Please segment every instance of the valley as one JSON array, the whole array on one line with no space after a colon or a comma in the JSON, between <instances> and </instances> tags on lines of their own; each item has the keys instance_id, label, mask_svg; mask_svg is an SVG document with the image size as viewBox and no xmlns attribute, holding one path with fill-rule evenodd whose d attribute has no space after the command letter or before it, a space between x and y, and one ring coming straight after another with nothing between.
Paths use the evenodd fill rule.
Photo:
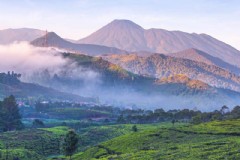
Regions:
<instances>
[{"instance_id":1,"label":"valley","mask_svg":"<svg viewBox=\"0 0 240 160\"><path fill-rule=\"evenodd\" d=\"M0 150L0 160L236 160L240 159L240 33L239 29L240 3L236 1L210 1L194 0L171 1L141 0L123 1L91 0L47 1L27 0L21 1L13 0L11 1L0 1Z\"/></svg>"}]
</instances>

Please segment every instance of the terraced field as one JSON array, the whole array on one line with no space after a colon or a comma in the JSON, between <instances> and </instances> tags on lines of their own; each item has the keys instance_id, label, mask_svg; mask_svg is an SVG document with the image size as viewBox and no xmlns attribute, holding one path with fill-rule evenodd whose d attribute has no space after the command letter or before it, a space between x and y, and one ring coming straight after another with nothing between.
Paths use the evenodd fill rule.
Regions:
<instances>
[{"instance_id":1,"label":"terraced field","mask_svg":"<svg viewBox=\"0 0 240 160\"><path fill-rule=\"evenodd\" d=\"M76 154L74 158L76 159L100 159L104 160L111 159L134 159L138 160L155 159L165 159L173 160L178 159L187 160L192 159L196 160L197 159L201 160L210 159L240 159L240 128L239 130L240 125L239 120L233 120L229 121L213 122L203 124L190 126L182 125L173 127L170 125L163 127L155 128L127 134L110 140L102 143L89 149L82 153Z\"/></svg>"},{"instance_id":2,"label":"terraced field","mask_svg":"<svg viewBox=\"0 0 240 160\"><path fill-rule=\"evenodd\" d=\"M60 154L60 145L62 138L66 133L69 129L66 127L55 127L57 128L45 129L28 129L21 131L17 131L1 133L0 136L0 159L6 159L7 156L9 160L15 159L13 158L17 157L22 160L36 160L47 159L45 158L47 155L51 155Z\"/></svg>"},{"instance_id":3,"label":"terraced field","mask_svg":"<svg viewBox=\"0 0 240 160\"><path fill-rule=\"evenodd\" d=\"M170 123L148 124L137 124L137 133L132 130L132 124L107 125L103 126L94 126L83 128L77 131L79 135L79 141L80 141L77 153L73 156L73 160L78 160L82 159L87 160L97 159L106 160L110 159L115 160L129 159L130 160L153 160L157 159L170 160L174 160L178 159L183 160L204 160L209 159L211 160L240 159L240 120L228 120L224 121L215 121L196 125L192 125L185 123L176 123L174 126ZM6 158L6 153L12 159L17 156L22 160L45 159L54 160L66 160L67 158L61 155L61 142L63 137L69 129L68 127L53 127L55 128L34 129L30 129L22 131L4 133L0 134L0 159Z\"/></svg>"}]
</instances>

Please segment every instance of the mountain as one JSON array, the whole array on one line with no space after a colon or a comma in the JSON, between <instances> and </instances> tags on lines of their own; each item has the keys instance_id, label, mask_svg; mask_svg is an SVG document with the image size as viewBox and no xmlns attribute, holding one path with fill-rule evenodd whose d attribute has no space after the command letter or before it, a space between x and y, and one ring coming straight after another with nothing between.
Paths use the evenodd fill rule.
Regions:
<instances>
[{"instance_id":1,"label":"mountain","mask_svg":"<svg viewBox=\"0 0 240 160\"><path fill-rule=\"evenodd\" d=\"M16 96L18 98L27 98L31 97L38 98L43 98L49 100L57 100L55 99L62 100L71 100L83 102L91 102L96 101L92 98L86 98L76 95L68 93L61 92L57 90L50 88L41 86L41 85L30 83L21 82L18 78L18 75L16 74L10 74L0 73L0 97L3 98L7 96L12 95Z\"/></svg>"},{"instance_id":2,"label":"mountain","mask_svg":"<svg viewBox=\"0 0 240 160\"><path fill-rule=\"evenodd\" d=\"M193 80L188 77L185 75L184 75L178 74L180 75L175 75L167 77L162 78L157 81L157 84L168 84L166 83L170 84L173 83L184 84L190 88L193 88L201 90L206 90L210 88L211 87L207 84L201 81L197 80Z\"/></svg>"},{"instance_id":3,"label":"mountain","mask_svg":"<svg viewBox=\"0 0 240 160\"><path fill-rule=\"evenodd\" d=\"M80 78L72 78L66 75L71 70L67 70L68 66L65 67L66 70L60 71L61 74L56 75L50 80L48 84L53 84L50 87L61 89L59 88L63 87L81 95L85 95L89 93L93 96L99 98L100 102L123 107L123 106L136 105L150 109L149 106L152 108L159 105L165 105L168 107L181 106L190 107L197 106L202 109L209 110L210 107L218 107L224 104L228 104L229 106L236 105L240 97L240 93L230 90L213 87L201 81L181 75L173 75L174 78L169 77L157 79L157 78L138 75L128 71L117 65L109 62L100 57L94 57L85 55L68 53L63 53L63 58L69 59L70 64L68 65L77 64L74 69L81 68L81 71L76 72L76 76ZM88 71L89 73L84 76L79 76L84 72ZM85 79L87 75L91 75L89 79ZM93 75L99 75L97 76L91 76Z\"/></svg>"},{"instance_id":4,"label":"mountain","mask_svg":"<svg viewBox=\"0 0 240 160\"><path fill-rule=\"evenodd\" d=\"M204 52L197 49L191 48L186 50L174 53L168 54L171 56L172 56L180 58L189 59L195 61L202 62L211 65L215 65L219 67L223 68L238 75L240 75L240 68L237 67L228 63L227 63L220 59L216 57L214 57L209 54Z\"/></svg>"},{"instance_id":5,"label":"mountain","mask_svg":"<svg viewBox=\"0 0 240 160\"><path fill-rule=\"evenodd\" d=\"M119 65L125 69L129 71L134 73L151 77L160 78L171 76L178 74L183 74L193 79L199 80L204 82L212 86L217 87L231 89L236 91L240 91L240 77L222 68L212 65L187 59L173 57L161 54L153 54L149 56L140 56L136 54L124 54L120 55L114 54L116 55L111 55L101 56L105 59L115 64Z\"/></svg>"},{"instance_id":6,"label":"mountain","mask_svg":"<svg viewBox=\"0 0 240 160\"><path fill-rule=\"evenodd\" d=\"M173 53L177 52L191 48L195 48L204 52L208 53L212 56L220 59L233 65L240 66L240 51L227 44L212 37L206 34L187 33L179 31L169 31L162 29L144 29L138 25L128 20L115 20L110 23L95 32L87 37L80 40L79 39L79 43L92 44L103 45L111 47L115 47L121 49L129 51L143 51L141 50L157 53Z\"/></svg>"},{"instance_id":7,"label":"mountain","mask_svg":"<svg viewBox=\"0 0 240 160\"><path fill-rule=\"evenodd\" d=\"M130 51L143 50L148 50L145 39L144 34L144 29L140 26L128 20L114 20L114 21L107 25L91 35L79 41L80 43L95 44L103 45L108 46L119 48Z\"/></svg>"},{"instance_id":8,"label":"mountain","mask_svg":"<svg viewBox=\"0 0 240 160\"><path fill-rule=\"evenodd\" d=\"M18 29L10 29L0 30L0 44L8 44L12 43L16 41L31 41L35 39L44 35L45 33L44 31L36 29L25 28L22 28Z\"/></svg>"},{"instance_id":9,"label":"mountain","mask_svg":"<svg viewBox=\"0 0 240 160\"><path fill-rule=\"evenodd\" d=\"M73 43L62 38L55 33L54 32L50 32L45 35L32 41L31 44L35 46L44 47L55 47L69 51L83 54L92 55L99 55L104 54L115 53L119 54L122 53L126 53L125 51L117 49L117 48L102 46L98 45L86 44L79 44Z\"/></svg>"}]
</instances>

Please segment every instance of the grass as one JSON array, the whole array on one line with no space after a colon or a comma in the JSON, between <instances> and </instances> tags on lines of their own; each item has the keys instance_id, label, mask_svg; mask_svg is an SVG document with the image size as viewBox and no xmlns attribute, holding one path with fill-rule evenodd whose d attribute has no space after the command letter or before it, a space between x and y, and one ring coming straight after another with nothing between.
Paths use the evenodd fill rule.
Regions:
<instances>
[{"instance_id":1,"label":"grass","mask_svg":"<svg viewBox=\"0 0 240 160\"><path fill-rule=\"evenodd\" d=\"M66 134L69 130L70 128L63 126L57 126L59 127L47 128L41 128L41 130L47 131L52 133L53 134L60 136L62 136L66 135Z\"/></svg>"},{"instance_id":2,"label":"grass","mask_svg":"<svg viewBox=\"0 0 240 160\"><path fill-rule=\"evenodd\" d=\"M28 129L21 131L16 131L1 133L0 136L0 146L1 152L4 156L5 155L8 147L9 156L20 155L22 156L18 157L22 160L27 160L31 159L28 157L42 157L42 158L49 155L53 155L60 154L60 145L62 138L63 134L64 136L68 129L67 127L53 127L55 128L33 129ZM37 159L42 159L40 158L34 158Z\"/></svg>"},{"instance_id":3,"label":"grass","mask_svg":"<svg viewBox=\"0 0 240 160\"><path fill-rule=\"evenodd\" d=\"M133 160L156 159L179 159L183 160L196 159L202 160L203 159L240 159L240 154L239 150L240 146L240 138L237 136L228 133L236 133L240 132L239 126L240 126L239 120L231 120L233 121L212 122L204 124L197 125L191 127L183 125L172 127L171 125L139 131L134 133L129 133L112 139L90 148L84 152L75 155L74 158L76 159L100 159L104 160L111 159L135 159ZM211 133L208 131L211 130ZM220 127L225 126L227 127ZM185 132L190 131L192 132Z\"/></svg>"},{"instance_id":4,"label":"grass","mask_svg":"<svg viewBox=\"0 0 240 160\"><path fill-rule=\"evenodd\" d=\"M207 123L202 123L198 125L193 125L189 127L185 127L181 128L181 130L194 132L201 133L218 134L239 135L240 135L240 119L235 119L237 120L232 120L218 121L214 121Z\"/></svg>"},{"instance_id":5,"label":"grass","mask_svg":"<svg viewBox=\"0 0 240 160\"><path fill-rule=\"evenodd\" d=\"M130 133L132 133L132 124L125 124L121 125L107 125L103 126L91 127L86 128L79 131L81 147L81 151L92 146L111 139L116 137ZM139 131L147 130L149 129L156 128L160 125L158 124L146 124L142 125L137 125Z\"/></svg>"},{"instance_id":6,"label":"grass","mask_svg":"<svg viewBox=\"0 0 240 160\"><path fill-rule=\"evenodd\" d=\"M198 125L191 125L178 123L173 127L171 123L149 124L137 124L138 132L132 132L132 124L107 125L101 126L93 126L80 129L78 132L80 140L79 149L77 153L73 156L73 160L77 160L81 159L88 160L96 159L107 160L111 159L118 160L126 159L133 160L153 160L158 159L169 160L173 160L177 159L182 160L198 160L207 159L211 160L240 159L240 138L238 134L240 133L240 120L229 120L225 121L215 121L207 123L203 123ZM6 154L6 145L9 145L9 152L13 158L16 155L22 157L21 160L30 159L29 156L39 159L48 157L50 159L67 159L62 156L59 149L59 143L68 130L68 127L56 127L52 128L34 129L15 132L1 133L0 136L0 155L5 158Z\"/></svg>"},{"instance_id":7,"label":"grass","mask_svg":"<svg viewBox=\"0 0 240 160\"><path fill-rule=\"evenodd\" d=\"M63 126L57 126L59 127L46 128L30 129L26 129L22 131L17 131L2 133L0 133L0 152L3 157L6 157L6 147L9 146L9 156L13 157L17 155L22 160L26 160L31 159L28 157L35 157L35 159L39 159L49 157L56 157L56 155L61 155L60 148L61 142L63 137L67 132L70 128ZM98 144L101 142L132 132L132 125L125 124L127 125L109 125L96 127L92 126L91 127L83 128L78 131L80 139L79 151L82 151L90 147ZM153 128L158 125L139 125L139 130L143 130Z\"/></svg>"},{"instance_id":8,"label":"grass","mask_svg":"<svg viewBox=\"0 0 240 160\"><path fill-rule=\"evenodd\" d=\"M31 151L24 149L11 149L7 150L0 150L0 158L1 160L5 159L4 160L8 158L10 160L11 160L17 157L22 160L43 160L44 158L44 157L40 155L33 151Z\"/></svg>"}]
</instances>

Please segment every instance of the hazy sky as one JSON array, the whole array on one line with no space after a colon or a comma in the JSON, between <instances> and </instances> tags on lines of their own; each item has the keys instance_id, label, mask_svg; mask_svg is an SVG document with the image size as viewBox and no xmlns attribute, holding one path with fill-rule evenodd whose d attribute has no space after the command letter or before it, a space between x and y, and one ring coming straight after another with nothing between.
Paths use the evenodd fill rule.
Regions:
<instances>
[{"instance_id":1,"label":"hazy sky","mask_svg":"<svg viewBox=\"0 0 240 160\"><path fill-rule=\"evenodd\" d=\"M129 19L140 25L145 29L152 28L160 28L170 30L179 30L192 33L206 33L227 43L239 49L240 49L240 0L0 0L0 29L13 28L20 28L25 27L42 29L56 32L61 36L65 38L78 39L82 38L86 36L115 19Z\"/></svg>"}]
</instances>

